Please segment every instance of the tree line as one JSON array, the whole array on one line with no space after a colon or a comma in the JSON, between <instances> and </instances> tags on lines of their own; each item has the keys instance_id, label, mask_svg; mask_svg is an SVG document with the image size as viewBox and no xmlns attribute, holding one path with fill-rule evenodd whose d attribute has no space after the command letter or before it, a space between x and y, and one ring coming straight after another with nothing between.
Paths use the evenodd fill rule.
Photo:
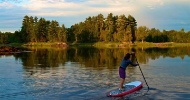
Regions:
<instances>
[{"instance_id":1,"label":"tree line","mask_svg":"<svg viewBox=\"0 0 190 100\"><path fill-rule=\"evenodd\" d=\"M111 13L105 18L102 14L99 14L96 16L85 18L87 19L83 22L78 23L72 26L71 27L69 31L70 35L71 33L75 42L87 42L85 41L92 42L104 41L107 42L111 41L114 42L134 42L136 38L135 36L135 32L137 24L137 23L134 17L130 15L129 14L127 18L125 15L115 16Z\"/></svg>"},{"instance_id":2,"label":"tree line","mask_svg":"<svg viewBox=\"0 0 190 100\"><path fill-rule=\"evenodd\" d=\"M159 29L153 28L149 29L149 28L145 26L141 26L137 28L136 37L137 35L137 41L142 41L158 43L161 42L170 42L185 43L190 43L190 31L186 32L185 32L183 28L180 30L179 31L173 30L165 31L167 30L160 31Z\"/></svg>"},{"instance_id":3,"label":"tree line","mask_svg":"<svg viewBox=\"0 0 190 100\"><path fill-rule=\"evenodd\" d=\"M21 29L13 33L7 32L4 33L0 32L0 44L15 43L41 42L71 42L80 43L101 42L123 42L134 43L135 41L139 41L144 42L142 41L151 42L178 42L185 43L190 42L190 30L189 32L185 32L183 28L179 31L173 30L165 31L167 30L160 31L159 29L153 28L149 29L148 27L144 26L137 27L137 23L135 18L133 16L129 15L127 17L123 14L124 15L117 15L115 16L111 13L109 13L105 18L101 13L96 16L89 17L85 19L85 21L77 23L73 25L69 28L66 28L64 24L61 25L55 20L50 21L43 18L38 19L37 17L29 16L24 16Z\"/></svg>"}]
</instances>

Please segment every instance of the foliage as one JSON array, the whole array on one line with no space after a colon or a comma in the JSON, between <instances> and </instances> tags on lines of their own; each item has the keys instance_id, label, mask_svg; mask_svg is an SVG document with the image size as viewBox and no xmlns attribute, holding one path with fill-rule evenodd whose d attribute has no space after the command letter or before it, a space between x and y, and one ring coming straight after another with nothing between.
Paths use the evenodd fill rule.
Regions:
<instances>
[{"instance_id":1,"label":"foliage","mask_svg":"<svg viewBox=\"0 0 190 100\"><path fill-rule=\"evenodd\" d=\"M69 34L75 34L75 42L100 42L98 41L105 42L134 42L135 38L136 22L135 18L130 15L129 14L128 19L125 15L115 16L111 13L105 18L102 14L100 14L96 16L85 18L87 19L83 22L78 23L72 26L71 29L72 31L69 32Z\"/></svg>"},{"instance_id":2,"label":"foliage","mask_svg":"<svg viewBox=\"0 0 190 100\"><path fill-rule=\"evenodd\" d=\"M15 41L14 34L9 32L5 32L5 33L0 32L0 44L6 44L11 43Z\"/></svg>"},{"instance_id":3,"label":"foliage","mask_svg":"<svg viewBox=\"0 0 190 100\"><path fill-rule=\"evenodd\" d=\"M145 26L141 26L137 27L137 23L135 18L133 16L129 15L127 17L123 14L124 15L117 15L115 16L111 13L109 13L106 18L101 14L96 15L98 16L89 16L84 22L80 22L73 25L69 28L65 28L65 25L63 24L60 26L58 22L55 20L50 21L43 18L38 19L37 17L27 16L27 15L23 18L21 30L17 31L14 32L14 34L7 32L4 33L0 32L0 44L17 43L25 43L36 42L34 43L43 42L61 42L82 43L106 42L130 43L134 43L135 41L140 42L151 42L155 43L166 42L189 43L190 43L190 30L189 32L185 32L183 28L179 31L174 30L170 30L166 31L167 30L160 31L159 29L153 28L149 29L149 28Z\"/></svg>"},{"instance_id":4,"label":"foliage","mask_svg":"<svg viewBox=\"0 0 190 100\"><path fill-rule=\"evenodd\" d=\"M67 30L64 25L64 24L61 26L59 26L59 23L55 20L50 21L45 19L46 18L40 18L39 21L37 17L28 16L24 16L21 29L20 31L15 31L14 37L15 39L16 40L11 42L21 43L36 42L67 42Z\"/></svg>"},{"instance_id":5,"label":"foliage","mask_svg":"<svg viewBox=\"0 0 190 100\"><path fill-rule=\"evenodd\" d=\"M163 30L162 32L158 29L152 28L150 29L145 26L141 26L137 28L137 32L136 37L137 35L137 41L140 42L140 41L143 42L143 41L150 42L158 43L163 42L169 42L184 43L190 43L190 31L188 32L184 32L184 31L183 27L180 31L172 30L168 30L170 31Z\"/></svg>"}]
</instances>

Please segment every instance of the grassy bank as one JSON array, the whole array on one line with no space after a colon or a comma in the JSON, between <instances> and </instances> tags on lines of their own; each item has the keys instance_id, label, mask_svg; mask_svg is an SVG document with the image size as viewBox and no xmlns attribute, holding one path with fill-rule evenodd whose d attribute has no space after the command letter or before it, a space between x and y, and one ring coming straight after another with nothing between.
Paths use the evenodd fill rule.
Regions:
<instances>
[{"instance_id":1,"label":"grassy bank","mask_svg":"<svg viewBox=\"0 0 190 100\"><path fill-rule=\"evenodd\" d=\"M113 48L124 47L130 47L130 44L128 43L112 42L97 42L93 44L93 46L101 48L105 47L109 48Z\"/></svg>"},{"instance_id":2,"label":"grassy bank","mask_svg":"<svg viewBox=\"0 0 190 100\"><path fill-rule=\"evenodd\" d=\"M0 44L0 48L2 46L8 46L19 47L23 47L23 44L21 43L11 43L9 44Z\"/></svg>"},{"instance_id":3,"label":"grassy bank","mask_svg":"<svg viewBox=\"0 0 190 100\"><path fill-rule=\"evenodd\" d=\"M92 46L100 48L122 48L135 47L139 48L138 47L142 48L141 47L145 48L158 47L164 48L162 47L182 47L189 46L190 48L190 43L176 43L172 42L160 43L142 42L144 43L140 42L135 42L134 44L130 43L128 43L122 42L124 43L118 42L104 42L88 43L72 43L68 44L66 43L62 43L54 42L56 43L44 42L40 42L38 43L30 43L24 44L18 43L14 43L6 45L7 46L22 47L22 46L27 47L64 47L73 46L88 47ZM0 46L6 46L1 44L0 44Z\"/></svg>"},{"instance_id":4,"label":"grassy bank","mask_svg":"<svg viewBox=\"0 0 190 100\"><path fill-rule=\"evenodd\" d=\"M41 47L66 47L69 45L67 43L61 42L40 42L36 43L33 42L29 43L23 44L23 46L28 46Z\"/></svg>"},{"instance_id":5,"label":"grassy bank","mask_svg":"<svg viewBox=\"0 0 190 100\"><path fill-rule=\"evenodd\" d=\"M138 42L134 44L138 45L136 46L139 47L182 47L189 46L190 48L190 43L176 43L172 42L158 43L153 43L147 42L141 43L143 42Z\"/></svg>"},{"instance_id":6,"label":"grassy bank","mask_svg":"<svg viewBox=\"0 0 190 100\"><path fill-rule=\"evenodd\" d=\"M189 46L190 48L190 43L176 43L172 42L160 43L144 42L143 43L141 42L135 42L134 44L130 43L118 43L106 42L108 43L104 42L98 42L93 45L96 47L110 47L121 48L134 47L138 47L136 48L141 47L139 48L144 47L144 48L159 47L161 48L166 47L182 47Z\"/></svg>"}]
</instances>

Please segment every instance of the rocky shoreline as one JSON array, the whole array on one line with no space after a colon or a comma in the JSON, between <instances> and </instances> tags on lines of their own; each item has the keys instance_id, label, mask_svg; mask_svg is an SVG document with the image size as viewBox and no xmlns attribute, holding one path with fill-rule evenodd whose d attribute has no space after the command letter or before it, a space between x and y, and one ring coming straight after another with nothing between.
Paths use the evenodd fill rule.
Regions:
<instances>
[{"instance_id":1,"label":"rocky shoreline","mask_svg":"<svg viewBox=\"0 0 190 100\"><path fill-rule=\"evenodd\" d=\"M25 50L22 50L24 49L14 47L12 46L1 46L0 49L0 55L6 55L15 53L19 53Z\"/></svg>"}]
</instances>

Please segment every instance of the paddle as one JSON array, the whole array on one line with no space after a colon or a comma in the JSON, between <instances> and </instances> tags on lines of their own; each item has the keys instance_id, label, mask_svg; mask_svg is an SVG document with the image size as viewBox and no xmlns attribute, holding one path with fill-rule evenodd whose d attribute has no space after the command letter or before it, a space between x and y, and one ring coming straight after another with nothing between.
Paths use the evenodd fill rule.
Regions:
<instances>
[{"instance_id":1,"label":"paddle","mask_svg":"<svg viewBox=\"0 0 190 100\"><path fill-rule=\"evenodd\" d=\"M147 82L141 69L140 65L137 60L137 57L135 56L137 64L138 64L140 70L143 77L148 88L149 91L149 87Z\"/></svg>"}]
</instances>

